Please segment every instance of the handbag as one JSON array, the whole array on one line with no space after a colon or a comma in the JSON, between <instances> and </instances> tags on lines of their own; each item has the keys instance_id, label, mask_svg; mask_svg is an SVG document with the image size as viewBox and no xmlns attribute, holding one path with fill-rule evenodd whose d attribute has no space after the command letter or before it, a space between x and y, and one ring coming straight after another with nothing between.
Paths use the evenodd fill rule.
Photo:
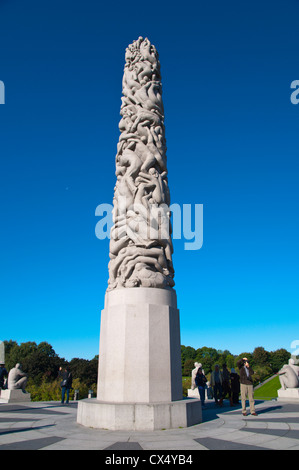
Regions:
<instances>
[{"instance_id":1,"label":"handbag","mask_svg":"<svg viewBox=\"0 0 299 470\"><path fill-rule=\"evenodd\" d=\"M62 386L60 387L66 387L70 376L70 374L68 374L67 378L63 379L60 385Z\"/></svg>"}]
</instances>

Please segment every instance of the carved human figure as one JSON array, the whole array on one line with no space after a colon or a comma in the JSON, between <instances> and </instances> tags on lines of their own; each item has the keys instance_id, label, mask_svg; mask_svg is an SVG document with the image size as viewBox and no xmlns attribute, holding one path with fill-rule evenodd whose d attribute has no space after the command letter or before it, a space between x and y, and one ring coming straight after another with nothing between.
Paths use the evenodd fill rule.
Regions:
<instances>
[{"instance_id":1,"label":"carved human figure","mask_svg":"<svg viewBox=\"0 0 299 470\"><path fill-rule=\"evenodd\" d=\"M191 388L193 391L196 387L195 380L196 375L198 371L198 369L202 367L202 364L197 362L195 362L194 365L195 366L193 370L192 369L191 378Z\"/></svg>"},{"instance_id":2,"label":"carved human figure","mask_svg":"<svg viewBox=\"0 0 299 470\"><path fill-rule=\"evenodd\" d=\"M284 365L278 373L280 382L281 383L281 387L284 391L287 388L298 388L299 386L299 367L295 365L295 361L291 358L288 364Z\"/></svg>"},{"instance_id":3,"label":"carved human figure","mask_svg":"<svg viewBox=\"0 0 299 470\"><path fill-rule=\"evenodd\" d=\"M15 390L20 389L25 393L26 393L25 389L28 379L27 374L24 373L21 369L21 364L17 363L14 368L11 369L8 375L8 389L11 390Z\"/></svg>"},{"instance_id":4,"label":"carved human figure","mask_svg":"<svg viewBox=\"0 0 299 470\"><path fill-rule=\"evenodd\" d=\"M119 128L121 133L117 147L116 164L116 183L114 193L113 226L111 230L108 291L115 288L141 286L148 287L169 288L174 285L173 276L171 226L169 206L170 202L168 182L167 178L166 147L160 66L156 49L147 38L140 37L126 48L123 82L123 92Z\"/></svg>"}]
</instances>

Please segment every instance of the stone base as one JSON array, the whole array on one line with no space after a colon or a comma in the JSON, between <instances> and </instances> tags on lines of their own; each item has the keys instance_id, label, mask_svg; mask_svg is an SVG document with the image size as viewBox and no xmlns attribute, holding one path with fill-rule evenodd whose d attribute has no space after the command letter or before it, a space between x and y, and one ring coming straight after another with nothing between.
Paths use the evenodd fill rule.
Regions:
<instances>
[{"instance_id":1,"label":"stone base","mask_svg":"<svg viewBox=\"0 0 299 470\"><path fill-rule=\"evenodd\" d=\"M101 324L97 397L100 402L117 403L167 403L183 399L181 364L181 352L179 315L175 290L169 289L145 288L130 288L116 289L107 293L105 299L105 308L101 314Z\"/></svg>"},{"instance_id":2,"label":"stone base","mask_svg":"<svg viewBox=\"0 0 299 470\"><path fill-rule=\"evenodd\" d=\"M88 427L102 429L119 430L153 431L155 430L185 428L202 422L202 409L200 400L194 399L185 399L168 403L164 402L154 403L119 403L103 402L96 399L85 399L78 402L77 423Z\"/></svg>"},{"instance_id":3,"label":"stone base","mask_svg":"<svg viewBox=\"0 0 299 470\"><path fill-rule=\"evenodd\" d=\"M188 389L188 397L192 398L196 398L200 399L200 396L199 391L197 386L195 389ZM206 400L209 399L208 394L208 390L206 387L205 392L205 398Z\"/></svg>"},{"instance_id":4,"label":"stone base","mask_svg":"<svg viewBox=\"0 0 299 470\"><path fill-rule=\"evenodd\" d=\"M290 402L297 403L299 404L299 388L287 388L286 390L280 389L278 391L278 401Z\"/></svg>"},{"instance_id":5,"label":"stone base","mask_svg":"<svg viewBox=\"0 0 299 470\"><path fill-rule=\"evenodd\" d=\"M113 289L105 294L105 307L101 314L101 325L99 359L97 398L78 401L77 422L87 427L115 430L145 430L172 429L194 425L202 422L201 401L196 399L183 400L181 365L180 327L176 295L174 289L165 289L138 287Z\"/></svg>"},{"instance_id":6,"label":"stone base","mask_svg":"<svg viewBox=\"0 0 299 470\"><path fill-rule=\"evenodd\" d=\"M18 390L1 390L0 401L0 403L14 403L27 402L31 402L31 397L30 393L23 393L21 389L16 389Z\"/></svg>"}]
</instances>

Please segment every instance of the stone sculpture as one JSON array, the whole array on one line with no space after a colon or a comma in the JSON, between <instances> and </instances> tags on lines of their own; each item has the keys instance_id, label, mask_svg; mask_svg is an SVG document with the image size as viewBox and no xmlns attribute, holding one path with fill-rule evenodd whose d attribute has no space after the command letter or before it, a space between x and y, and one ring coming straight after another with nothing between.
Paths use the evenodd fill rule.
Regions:
<instances>
[{"instance_id":1,"label":"stone sculpture","mask_svg":"<svg viewBox=\"0 0 299 470\"><path fill-rule=\"evenodd\" d=\"M116 184L114 191L113 227L111 231L108 291L122 287L146 287L169 288L174 286L174 271L172 261L172 253L171 228L169 207L170 203L166 163L166 148L160 67L157 50L147 38L140 37L126 48L123 82L123 92L119 128L121 132L117 148L116 163Z\"/></svg>"},{"instance_id":2,"label":"stone sculpture","mask_svg":"<svg viewBox=\"0 0 299 470\"><path fill-rule=\"evenodd\" d=\"M17 363L15 367L11 369L8 375L8 389L11 390L16 390L20 389L25 393L26 393L25 389L28 379L27 375L21 370L21 364Z\"/></svg>"},{"instance_id":3,"label":"stone sculpture","mask_svg":"<svg viewBox=\"0 0 299 470\"><path fill-rule=\"evenodd\" d=\"M281 385L282 390L285 390L289 388L299 388L299 366L295 366L295 362L293 358L289 359L289 363L283 366L281 370L278 372L279 378Z\"/></svg>"},{"instance_id":4,"label":"stone sculpture","mask_svg":"<svg viewBox=\"0 0 299 470\"><path fill-rule=\"evenodd\" d=\"M198 369L202 367L202 364L197 362L195 362L194 365L194 369L192 370L191 377L191 390L193 390L197 388L196 384L195 383L195 378L198 371Z\"/></svg>"},{"instance_id":5,"label":"stone sculpture","mask_svg":"<svg viewBox=\"0 0 299 470\"><path fill-rule=\"evenodd\" d=\"M78 401L77 422L85 426L115 430L149 430L178 428L197 424L202 421L201 401L192 399L183 399L181 364L180 323L173 277L171 230L169 205L170 203L166 163L166 150L160 68L157 51L147 38L140 37L126 49L120 128L121 133L118 144L116 159L116 184L114 190L113 226L111 232L108 288L105 297L105 306L101 313L101 322L97 398Z\"/></svg>"}]
</instances>

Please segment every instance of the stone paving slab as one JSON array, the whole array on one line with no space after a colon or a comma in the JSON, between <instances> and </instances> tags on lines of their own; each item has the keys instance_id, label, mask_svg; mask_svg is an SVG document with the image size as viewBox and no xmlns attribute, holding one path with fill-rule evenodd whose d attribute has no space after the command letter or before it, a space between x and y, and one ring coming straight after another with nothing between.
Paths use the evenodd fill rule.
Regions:
<instances>
[{"instance_id":1,"label":"stone paving slab","mask_svg":"<svg viewBox=\"0 0 299 470\"><path fill-rule=\"evenodd\" d=\"M293 404L274 401L256 401L256 409L258 416L242 416L240 405L231 409L228 402L224 401L224 407L218 408L212 401L208 401L206 409L203 409L203 423L188 428L154 431L113 431L86 428L76 423L77 411L77 402L63 405L57 402L33 402L26 404L0 404L0 450L100 450L107 454L123 452L143 455L147 452L158 451L166 451L175 454L183 451L196 455L198 450L299 450L299 404Z\"/></svg>"}]
</instances>

